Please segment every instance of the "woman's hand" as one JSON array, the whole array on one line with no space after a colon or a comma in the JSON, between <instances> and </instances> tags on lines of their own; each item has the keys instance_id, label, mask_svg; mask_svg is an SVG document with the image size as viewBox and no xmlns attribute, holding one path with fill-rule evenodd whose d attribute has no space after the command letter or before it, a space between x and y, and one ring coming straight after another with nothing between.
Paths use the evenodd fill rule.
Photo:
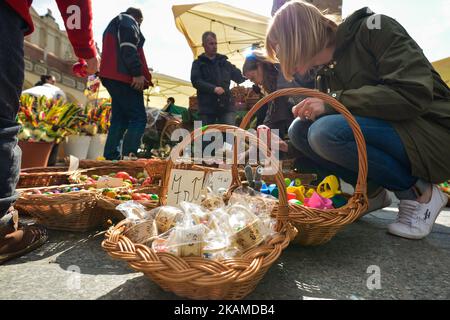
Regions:
<instances>
[{"instance_id":1,"label":"woman's hand","mask_svg":"<svg viewBox=\"0 0 450 320\"><path fill-rule=\"evenodd\" d=\"M293 107L292 111L295 118L300 117L298 118L315 121L317 118L325 113L325 104L323 100L316 98L306 98L301 102L297 105Z\"/></svg>"}]
</instances>

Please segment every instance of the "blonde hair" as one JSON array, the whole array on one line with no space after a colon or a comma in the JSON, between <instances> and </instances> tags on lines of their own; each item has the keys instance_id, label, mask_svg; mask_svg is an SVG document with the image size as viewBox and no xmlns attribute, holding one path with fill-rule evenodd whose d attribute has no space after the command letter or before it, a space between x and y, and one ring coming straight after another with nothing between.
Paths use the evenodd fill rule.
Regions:
<instances>
[{"instance_id":1,"label":"blonde hair","mask_svg":"<svg viewBox=\"0 0 450 320\"><path fill-rule=\"evenodd\" d=\"M307 63L322 50L329 47L335 43L335 36L337 29L337 24L324 15L318 8L313 5L303 1L298 0L288 2L281 7L276 13L269 26L266 37L266 47L268 56L272 61L280 63L284 77L288 80L292 80L295 73L296 68Z\"/></svg>"}]
</instances>

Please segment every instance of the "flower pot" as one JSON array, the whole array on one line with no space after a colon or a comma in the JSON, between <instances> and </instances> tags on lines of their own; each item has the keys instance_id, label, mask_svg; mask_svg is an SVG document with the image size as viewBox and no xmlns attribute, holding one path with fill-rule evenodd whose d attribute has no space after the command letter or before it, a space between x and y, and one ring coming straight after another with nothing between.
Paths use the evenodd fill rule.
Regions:
<instances>
[{"instance_id":1,"label":"flower pot","mask_svg":"<svg viewBox=\"0 0 450 320\"><path fill-rule=\"evenodd\" d=\"M46 142L39 142L19 141L18 144L22 151L22 157L21 168L46 167L49 159L50 154L52 150L54 143Z\"/></svg>"},{"instance_id":2,"label":"flower pot","mask_svg":"<svg viewBox=\"0 0 450 320\"><path fill-rule=\"evenodd\" d=\"M87 154L89 149L90 142L92 137L88 136L83 136L74 135L66 137L64 144L64 149L66 156L70 156L71 155L76 157L81 160L83 160L87 158Z\"/></svg>"},{"instance_id":3,"label":"flower pot","mask_svg":"<svg viewBox=\"0 0 450 320\"><path fill-rule=\"evenodd\" d=\"M99 157L102 157L104 153L104 150L107 138L107 134L97 134L92 137L88 151L87 158L88 159L95 160Z\"/></svg>"}]
</instances>

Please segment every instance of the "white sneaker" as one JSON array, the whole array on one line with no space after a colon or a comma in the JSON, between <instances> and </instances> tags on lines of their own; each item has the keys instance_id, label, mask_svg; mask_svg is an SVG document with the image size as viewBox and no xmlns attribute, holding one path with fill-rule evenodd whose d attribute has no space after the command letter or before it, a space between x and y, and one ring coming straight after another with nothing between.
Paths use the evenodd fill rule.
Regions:
<instances>
[{"instance_id":1,"label":"white sneaker","mask_svg":"<svg viewBox=\"0 0 450 320\"><path fill-rule=\"evenodd\" d=\"M416 239L416 240L425 238L432 230L434 224L439 214L446 204L448 200L446 196L437 186L433 185L432 192L432 196L430 202L426 204L423 204L415 201L403 200L400 202L399 209L399 214L395 223L388 226L388 233L409 239Z\"/></svg>"},{"instance_id":2,"label":"white sneaker","mask_svg":"<svg viewBox=\"0 0 450 320\"><path fill-rule=\"evenodd\" d=\"M375 211L388 207L392 204L392 200L387 190L383 189L377 196L368 199L368 209L363 213L361 217Z\"/></svg>"}]
</instances>

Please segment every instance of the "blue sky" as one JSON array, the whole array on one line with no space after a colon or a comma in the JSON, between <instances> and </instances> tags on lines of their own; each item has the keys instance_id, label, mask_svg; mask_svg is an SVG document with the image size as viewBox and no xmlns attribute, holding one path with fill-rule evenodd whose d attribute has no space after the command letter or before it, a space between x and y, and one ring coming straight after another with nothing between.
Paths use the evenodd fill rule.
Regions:
<instances>
[{"instance_id":1,"label":"blue sky","mask_svg":"<svg viewBox=\"0 0 450 320\"><path fill-rule=\"evenodd\" d=\"M117 14L131 6L138 7L143 10L145 18L142 29L147 40L145 48L149 63L156 71L168 74L182 79L189 80L192 60L192 53L183 36L176 29L171 9L172 5L194 3L203 1L187 0L93 0L94 22L94 28L95 38L101 48L102 34L109 21ZM450 0L429 0L425 1L413 0L344 0L343 12L345 16L361 7L368 6L375 12L386 14L397 19L417 41L432 62L450 56ZM223 0L222 2L263 15L270 16L272 0ZM59 24L64 27L54 0L34 0L33 5L40 14L46 14L47 8L51 9Z\"/></svg>"}]
</instances>

